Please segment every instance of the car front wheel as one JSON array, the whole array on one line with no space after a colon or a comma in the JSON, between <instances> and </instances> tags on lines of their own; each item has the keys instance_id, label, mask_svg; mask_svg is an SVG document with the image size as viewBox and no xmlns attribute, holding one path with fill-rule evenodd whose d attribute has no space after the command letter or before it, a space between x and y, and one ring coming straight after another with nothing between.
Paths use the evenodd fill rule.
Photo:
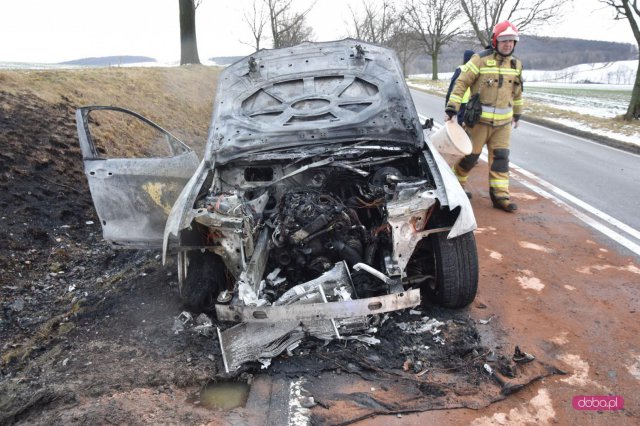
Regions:
<instances>
[{"instance_id":1,"label":"car front wheel","mask_svg":"<svg viewBox=\"0 0 640 426\"><path fill-rule=\"evenodd\" d=\"M225 267L221 258L216 254L206 251L199 251L193 251L188 253L189 260L185 278L180 291L181 296L183 303L187 309L196 312L209 312L215 309L216 298L221 291L225 289Z\"/></svg>"},{"instance_id":2,"label":"car front wheel","mask_svg":"<svg viewBox=\"0 0 640 426\"><path fill-rule=\"evenodd\" d=\"M470 304L475 299L478 283L478 260L476 244L474 234L470 232L448 240L446 233L436 233L428 237L433 261L433 276L423 284L427 297L433 302L441 306L449 308L461 308Z\"/></svg>"}]
</instances>

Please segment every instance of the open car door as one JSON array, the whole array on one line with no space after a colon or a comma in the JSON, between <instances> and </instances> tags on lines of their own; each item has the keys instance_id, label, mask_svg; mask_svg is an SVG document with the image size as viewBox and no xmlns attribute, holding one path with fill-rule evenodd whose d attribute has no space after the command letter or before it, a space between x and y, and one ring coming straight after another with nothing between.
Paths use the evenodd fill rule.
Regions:
<instances>
[{"instance_id":1,"label":"open car door","mask_svg":"<svg viewBox=\"0 0 640 426\"><path fill-rule=\"evenodd\" d=\"M184 186L199 165L198 155L170 133L151 121L136 113L122 108L101 106L87 106L76 110L77 130L84 163L84 168L94 205L102 226L104 239L116 247L129 248L161 248L166 219L174 203Z\"/></svg>"}]
</instances>

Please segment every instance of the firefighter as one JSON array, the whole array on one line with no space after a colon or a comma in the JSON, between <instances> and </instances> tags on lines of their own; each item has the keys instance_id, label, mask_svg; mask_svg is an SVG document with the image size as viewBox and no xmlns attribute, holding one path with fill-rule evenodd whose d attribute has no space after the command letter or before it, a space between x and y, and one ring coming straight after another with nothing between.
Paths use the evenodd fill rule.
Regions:
<instances>
[{"instance_id":1,"label":"firefighter","mask_svg":"<svg viewBox=\"0 0 640 426\"><path fill-rule=\"evenodd\" d=\"M445 121L451 120L457 113L466 90L470 87L471 95L465 116L466 131L471 139L473 147L472 153L464 157L454 165L453 169L460 183L464 187L471 169L477 164L483 145L487 145L489 157L489 182L491 199L494 207L509 212L517 211L517 205L510 200L509 191L509 155L511 128L517 128L523 107L522 93L523 87L521 61L512 55L519 38L518 29L508 21L503 21L494 26L490 48L472 56L470 60L462 67L462 71L456 82L445 111ZM472 193L465 191L470 199Z\"/></svg>"},{"instance_id":2,"label":"firefighter","mask_svg":"<svg viewBox=\"0 0 640 426\"><path fill-rule=\"evenodd\" d=\"M451 78L449 87L447 93L445 97L445 108L448 103L451 93L455 85L456 80L462 71L462 66L467 63L472 56L475 52L472 50L465 50L463 56L463 61L461 65L457 67L453 74ZM464 94L462 99L460 108L457 114L457 120L459 125L463 126L464 113L468 100L470 96L470 90L468 87Z\"/></svg>"}]
</instances>

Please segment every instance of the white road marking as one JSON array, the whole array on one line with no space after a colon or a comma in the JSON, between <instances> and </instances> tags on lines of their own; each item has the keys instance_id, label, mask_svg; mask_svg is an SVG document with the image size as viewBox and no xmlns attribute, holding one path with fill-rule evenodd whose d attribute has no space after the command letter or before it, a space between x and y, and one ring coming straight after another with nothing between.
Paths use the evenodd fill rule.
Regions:
<instances>
[{"instance_id":1,"label":"white road marking","mask_svg":"<svg viewBox=\"0 0 640 426\"><path fill-rule=\"evenodd\" d=\"M599 210L585 202L545 181L532 173L510 162L511 171L514 178L537 194L550 200L560 207L567 211L594 229L600 232L631 251L640 257L640 246L613 229L589 216L576 208L580 208L630 236L640 241L640 231L639 231ZM442 128L443 124L434 122L434 130ZM479 158L487 163L487 155L483 152ZM425 120L425 116L419 115L421 122ZM551 194L540 187L543 187L557 195ZM578 138L589 142L586 139ZM560 199L561 196L566 202Z\"/></svg>"},{"instance_id":2,"label":"white road marking","mask_svg":"<svg viewBox=\"0 0 640 426\"><path fill-rule=\"evenodd\" d=\"M303 390L302 386L305 382L305 378L299 378L296 380L290 380L289 397L289 409L288 426L305 426L310 424L310 410L302 406L301 401Z\"/></svg>"},{"instance_id":3,"label":"white road marking","mask_svg":"<svg viewBox=\"0 0 640 426\"><path fill-rule=\"evenodd\" d=\"M516 179L521 183L533 191L550 200L560 207L567 211L594 229L609 237L614 241L627 248L638 256L640 256L640 245L636 244L619 233L599 222L556 197L537 186L524 179ZM511 166L518 171L523 170L511 163ZM593 210L598 210L596 209L590 206ZM486 161L486 156L484 160Z\"/></svg>"},{"instance_id":4,"label":"white road marking","mask_svg":"<svg viewBox=\"0 0 640 426\"><path fill-rule=\"evenodd\" d=\"M532 173L525 170L510 162L510 166L516 171L522 174L542 186L548 189L563 198L590 213L602 219L615 227L639 240L640 238L640 231L637 230L623 223L568 193L543 180Z\"/></svg>"}]
</instances>

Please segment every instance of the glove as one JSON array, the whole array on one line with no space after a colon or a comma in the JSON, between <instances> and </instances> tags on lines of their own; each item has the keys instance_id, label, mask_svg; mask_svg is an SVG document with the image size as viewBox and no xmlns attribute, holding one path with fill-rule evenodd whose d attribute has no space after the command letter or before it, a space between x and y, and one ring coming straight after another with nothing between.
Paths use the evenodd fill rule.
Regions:
<instances>
[{"instance_id":1,"label":"glove","mask_svg":"<svg viewBox=\"0 0 640 426\"><path fill-rule=\"evenodd\" d=\"M446 117L447 115L447 120L445 121L451 120L455 115L456 117L457 113L454 108L447 108L445 111Z\"/></svg>"}]
</instances>

